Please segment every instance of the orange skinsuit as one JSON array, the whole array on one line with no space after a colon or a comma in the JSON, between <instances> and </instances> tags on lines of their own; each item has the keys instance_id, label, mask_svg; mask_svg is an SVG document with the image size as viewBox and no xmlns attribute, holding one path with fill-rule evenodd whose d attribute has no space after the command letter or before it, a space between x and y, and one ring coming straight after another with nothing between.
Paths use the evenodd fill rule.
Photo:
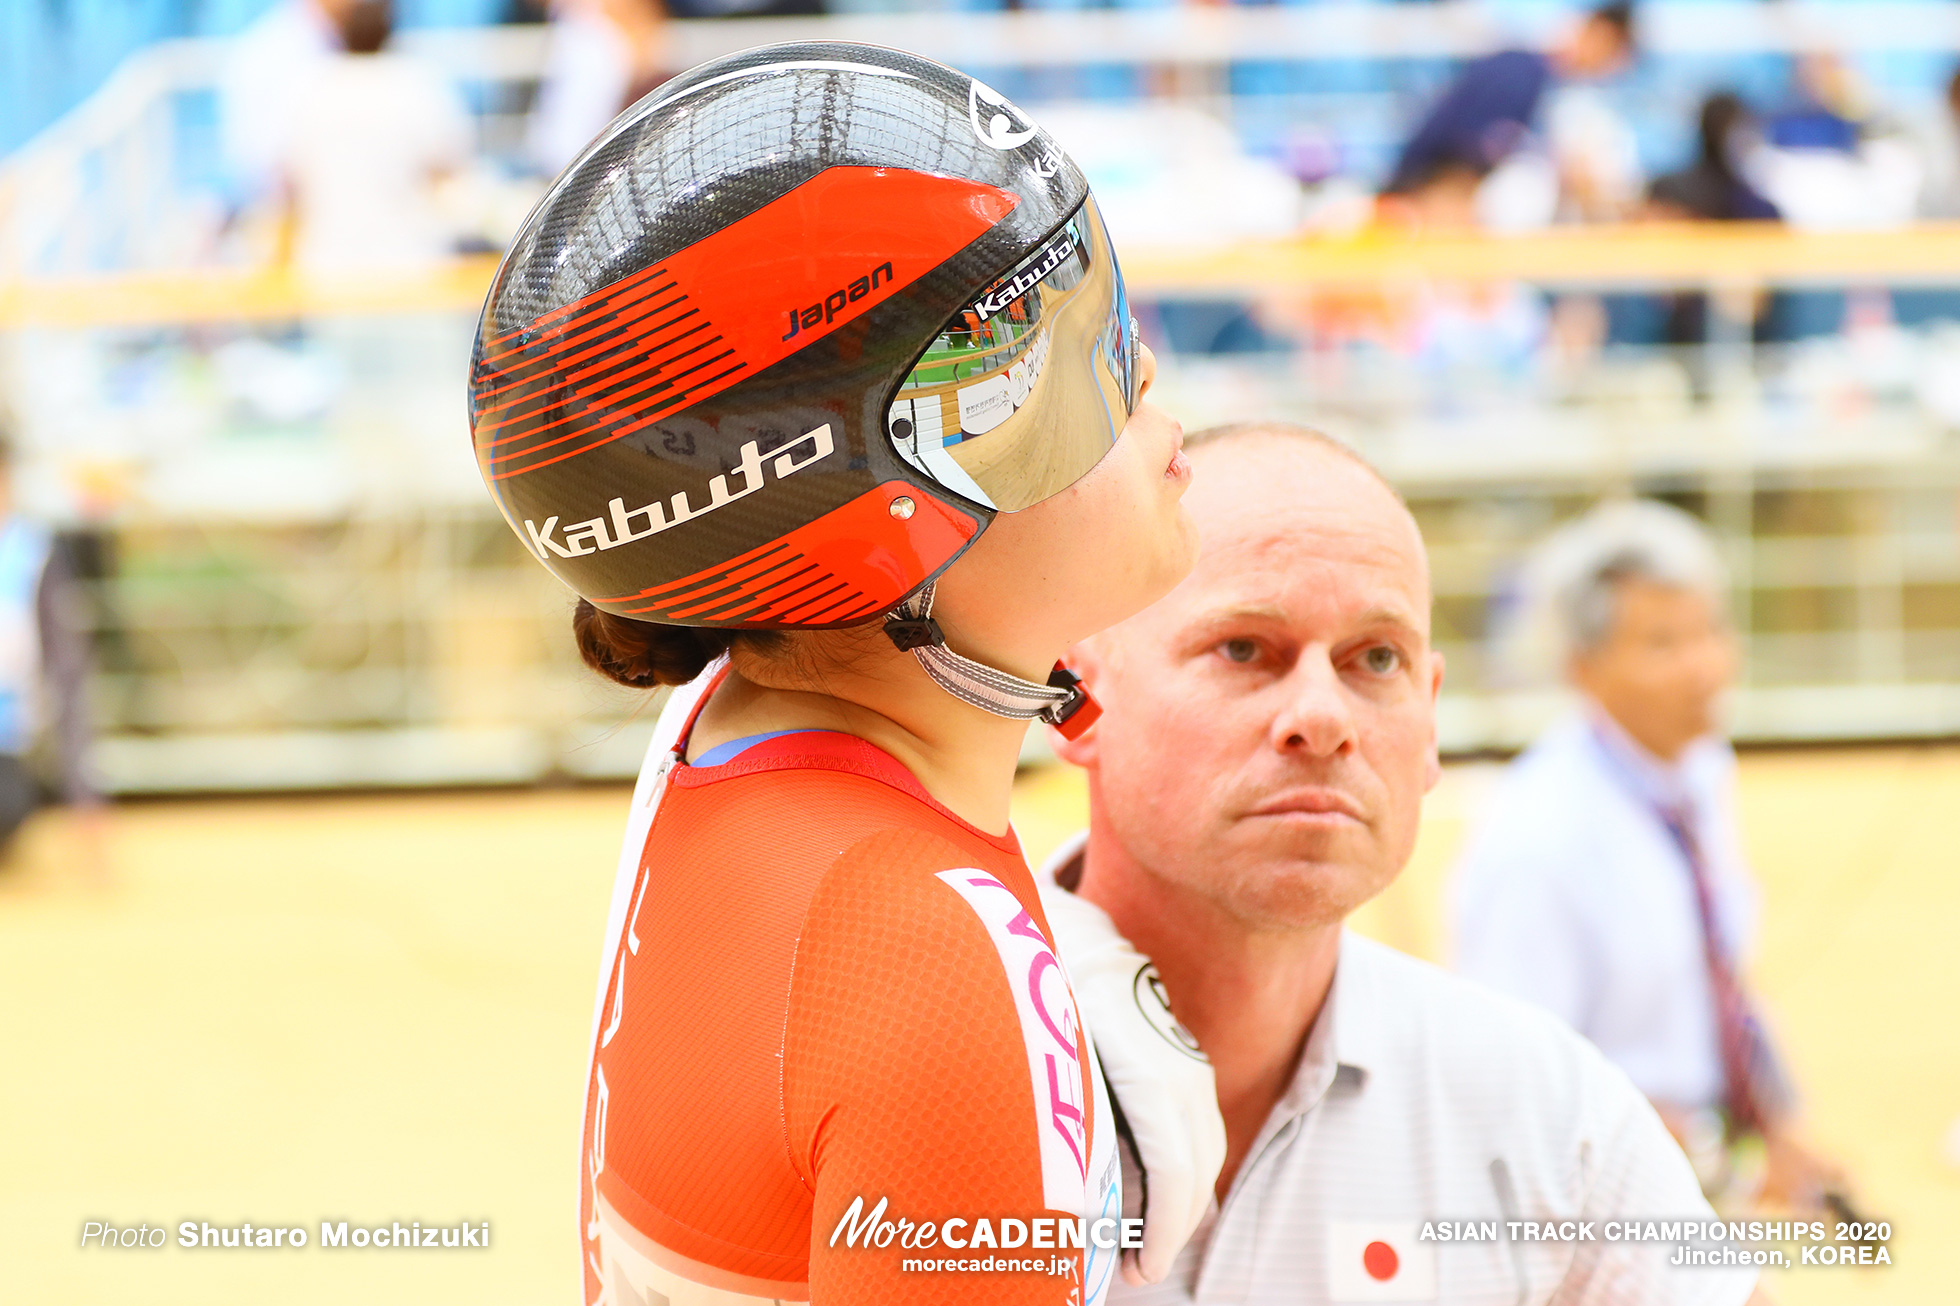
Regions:
<instances>
[{"instance_id":1,"label":"orange skinsuit","mask_svg":"<svg viewBox=\"0 0 1960 1306\"><path fill-rule=\"evenodd\" d=\"M581 1204L586 1302L710 1301L687 1283L758 1298L857 1306L971 1303L1087 1306L1102 1299L1114 1264L1114 1250L958 1248L849 1242L853 1202L863 1230L880 1200L892 1225L987 1221L1120 1217L1113 1122L1101 1078L1016 837L982 833L937 804L895 759L864 741L834 732L800 732L758 743L721 766L682 764L691 717L654 787L659 798L605 986L585 1112ZM905 1259L990 1256L1042 1261L1042 1270L904 1270Z\"/></svg>"}]
</instances>

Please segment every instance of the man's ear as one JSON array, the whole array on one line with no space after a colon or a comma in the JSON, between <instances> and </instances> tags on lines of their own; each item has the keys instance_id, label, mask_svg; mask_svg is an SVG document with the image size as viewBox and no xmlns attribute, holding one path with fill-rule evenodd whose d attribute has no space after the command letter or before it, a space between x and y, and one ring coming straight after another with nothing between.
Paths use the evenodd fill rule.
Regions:
<instances>
[{"instance_id":1,"label":"man's ear","mask_svg":"<svg viewBox=\"0 0 1960 1306\"><path fill-rule=\"evenodd\" d=\"M1443 653L1432 651L1430 655L1432 667L1430 693L1430 738L1425 768L1424 793L1430 792L1439 782L1441 777L1437 715L1436 710L1445 673L1445 659Z\"/></svg>"},{"instance_id":2,"label":"man's ear","mask_svg":"<svg viewBox=\"0 0 1960 1306\"><path fill-rule=\"evenodd\" d=\"M1566 684L1585 693L1589 693L1593 678L1593 672L1596 665L1596 657L1592 651L1568 653L1564 662L1564 674Z\"/></svg>"},{"instance_id":3,"label":"man's ear","mask_svg":"<svg viewBox=\"0 0 1960 1306\"><path fill-rule=\"evenodd\" d=\"M1047 728L1047 737L1052 750L1065 761L1085 769L1094 769L1099 726L1097 722L1071 740L1052 727ZM1104 678L1105 665L1093 641L1085 640L1070 647L1063 658L1066 666L1082 679L1084 688L1094 695Z\"/></svg>"}]
</instances>

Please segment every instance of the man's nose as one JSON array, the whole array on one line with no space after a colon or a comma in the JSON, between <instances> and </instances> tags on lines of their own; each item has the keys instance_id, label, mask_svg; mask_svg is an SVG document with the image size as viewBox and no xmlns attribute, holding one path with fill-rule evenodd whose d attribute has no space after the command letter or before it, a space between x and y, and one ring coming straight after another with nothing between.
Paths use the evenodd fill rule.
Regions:
<instances>
[{"instance_id":1,"label":"man's nose","mask_svg":"<svg viewBox=\"0 0 1960 1306\"><path fill-rule=\"evenodd\" d=\"M1310 654L1300 657L1283 683L1284 705L1272 723L1271 744L1280 753L1313 756L1333 756L1355 742L1355 725L1347 692L1330 660L1324 655Z\"/></svg>"},{"instance_id":2,"label":"man's nose","mask_svg":"<svg viewBox=\"0 0 1960 1306\"><path fill-rule=\"evenodd\" d=\"M1733 680L1738 664L1736 649L1727 637L1717 634L1702 640L1695 651L1694 666L1695 679L1698 689L1709 694L1719 693Z\"/></svg>"}]
</instances>

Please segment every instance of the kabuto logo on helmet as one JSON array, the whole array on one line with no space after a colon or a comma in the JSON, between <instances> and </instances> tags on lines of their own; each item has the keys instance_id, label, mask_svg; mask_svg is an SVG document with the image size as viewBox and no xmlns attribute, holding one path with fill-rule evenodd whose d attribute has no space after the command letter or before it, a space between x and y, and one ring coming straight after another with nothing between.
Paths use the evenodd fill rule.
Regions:
<instances>
[{"instance_id":1,"label":"kabuto logo on helmet","mask_svg":"<svg viewBox=\"0 0 1960 1306\"><path fill-rule=\"evenodd\" d=\"M545 562L552 556L570 558L635 542L712 512L762 488L766 466L780 481L830 456L835 448L830 424L825 423L772 450L768 462L755 439L742 444L734 471L743 477L742 489L730 490L727 473L714 476L708 483L709 501L699 508L692 508L686 490L674 494L665 510L658 500L627 510L623 497L612 498L606 515L564 527L562 542L553 538L560 518L551 515L541 526L528 517L523 524L534 553ZM810 447L806 457L797 458L795 450L806 443Z\"/></svg>"},{"instance_id":2,"label":"kabuto logo on helmet","mask_svg":"<svg viewBox=\"0 0 1960 1306\"><path fill-rule=\"evenodd\" d=\"M977 79L973 79L969 90L969 116L976 135L981 142L1001 151L1014 149L1028 142L1037 134L1038 128L1026 115L1002 95Z\"/></svg>"},{"instance_id":3,"label":"kabuto logo on helmet","mask_svg":"<svg viewBox=\"0 0 1960 1306\"><path fill-rule=\"evenodd\" d=\"M1035 261L983 293L972 304L972 309L985 317L1001 311L1051 274L1076 252L1078 245L1073 223L1063 227Z\"/></svg>"}]
</instances>

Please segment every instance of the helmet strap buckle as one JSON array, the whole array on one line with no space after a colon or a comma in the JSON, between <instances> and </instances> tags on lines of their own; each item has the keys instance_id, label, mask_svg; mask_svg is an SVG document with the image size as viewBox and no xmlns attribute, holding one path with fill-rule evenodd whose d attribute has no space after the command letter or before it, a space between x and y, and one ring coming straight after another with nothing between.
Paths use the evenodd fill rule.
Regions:
<instances>
[{"instance_id":1,"label":"helmet strap buckle","mask_svg":"<svg viewBox=\"0 0 1960 1306\"><path fill-rule=\"evenodd\" d=\"M1103 709L1075 672L1059 661L1048 677L1048 685L1068 692L1069 697L1062 702L1042 711L1039 718L1058 731L1065 739L1075 739L1087 731L1102 715Z\"/></svg>"},{"instance_id":2,"label":"helmet strap buckle","mask_svg":"<svg viewBox=\"0 0 1960 1306\"><path fill-rule=\"evenodd\" d=\"M939 647L945 644L944 636L937 622L928 616L902 617L895 613L887 617L884 628L887 636L899 651L905 652L925 647Z\"/></svg>"},{"instance_id":3,"label":"helmet strap buckle","mask_svg":"<svg viewBox=\"0 0 1960 1306\"><path fill-rule=\"evenodd\" d=\"M911 652L931 680L952 696L976 708L1005 718L1023 721L1042 720L1072 739L1088 728L1102 712L1075 675L1058 661L1045 684L1030 681L962 656L947 646L943 632L931 615L935 586L928 584L887 614L884 630L897 649Z\"/></svg>"}]
</instances>

